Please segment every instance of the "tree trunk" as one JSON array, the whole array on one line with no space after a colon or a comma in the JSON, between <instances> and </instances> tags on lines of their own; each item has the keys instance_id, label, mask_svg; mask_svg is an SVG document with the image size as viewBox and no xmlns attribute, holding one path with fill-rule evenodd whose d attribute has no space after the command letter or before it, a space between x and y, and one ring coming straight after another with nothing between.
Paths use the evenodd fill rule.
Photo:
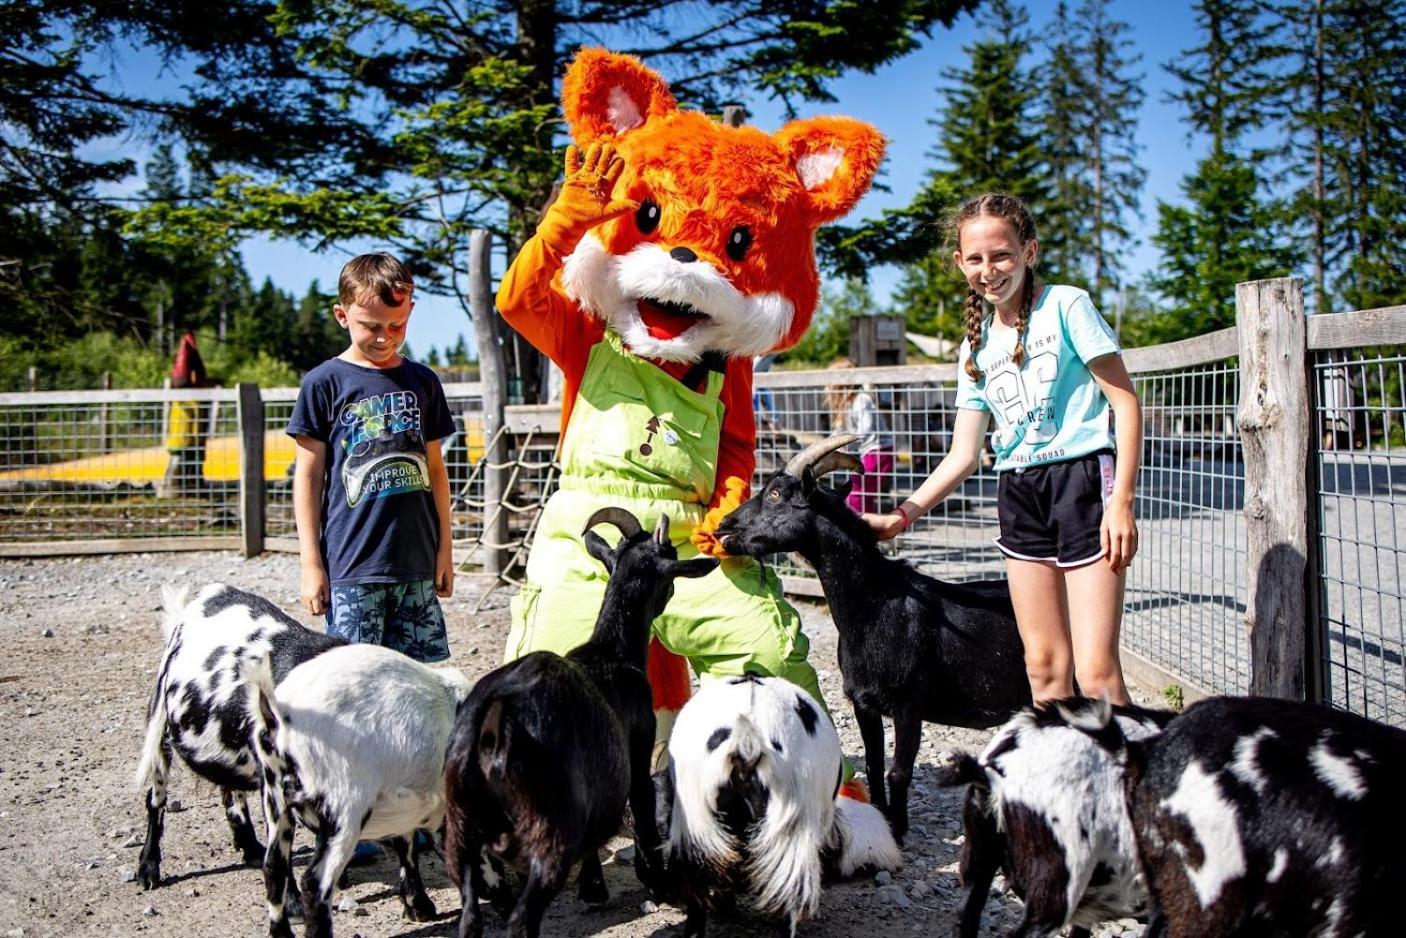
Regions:
<instances>
[{"instance_id":1,"label":"tree trunk","mask_svg":"<svg viewBox=\"0 0 1406 938\"><path fill-rule=\"evenodd\" d=\"M509 554L505 549L493 546L507 543L508 514L499 507L505 494L505 480L509 470L493 468L507 461L508 446L506 438L497 437L503 423L508 381L501 335L506 331L494 307L491 279L491 243L488 231L477 229L470 234L468 265L468 292L479 359L483 401L483 436L487 464L484 471L484 521L485 525L483 565L486 573L499 574L505 569Z\"/></svg>"}]
</instances>

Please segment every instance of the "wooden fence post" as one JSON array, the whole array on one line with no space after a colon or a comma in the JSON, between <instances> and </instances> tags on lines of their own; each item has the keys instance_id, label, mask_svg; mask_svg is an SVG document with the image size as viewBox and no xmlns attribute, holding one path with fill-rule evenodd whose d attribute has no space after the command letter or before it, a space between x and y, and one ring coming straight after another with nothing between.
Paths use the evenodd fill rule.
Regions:
<instances>
[{"instance_id":1,"label":"wooden fence post","mask_svg":"<svg viewBox=\"0 0 1406 938\"><path fill-rule=\"evenodd\" d=\"M1241 376L1238 424L1243 446L1245 478L1244 507L1248 547L1248 606L1246 614L1251 656L1250 693L1292 699L1312 699L1320 692L1310 677L1317 667L1312 650L1318 646L1314 596L1318 590L1316 448L1311 362L1308 355L1301 279L1283 278L1237 284L1236 303Z\"/></svg>"},{"instance_id":2,"label":"wooden fence post","mask_svg":"<svg viewBox=\"0 0 1406 938\"><path fill-rule=\"evenodd\" d=\"M244 557L251 557L263 553L265 530L264 421L264 407L258 385L251 383L239 383L238 388L238 418L240 429L240 519Z\"/></svg>"},{"instance_id":3,"label":"wooden fence post","mask_svg":"<svg viewBox=\"0 0 1406 938\"><path fill-rule=\"evenodd\" d=\"M470 233L468 287L471 312L478 345L483 404L482 414L486 464L482 476L484 481L483 536L483 571L496 576L504 572L511 556L506 547L509 531L509 514L502 506L510 470L505 465L509 451L507 435L498 432L503 427L506 386L506 363L491 283L491 240L488 230L476 229Z\"/></svg>"}]
</instances>

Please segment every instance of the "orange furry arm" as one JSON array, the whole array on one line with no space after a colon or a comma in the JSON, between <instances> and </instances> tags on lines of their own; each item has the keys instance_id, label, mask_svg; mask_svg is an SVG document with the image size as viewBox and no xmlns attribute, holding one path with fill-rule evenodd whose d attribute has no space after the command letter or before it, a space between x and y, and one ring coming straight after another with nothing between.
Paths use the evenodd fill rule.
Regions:
<instances>
[{"instance_id":1,"label":"orange furry arm","mask_svg":"<svg viewBox=\"0 0 1406 938\"><path fill-rule=\"evenodd\" d=\"M721 433L716 485L707 512L690 537L699 552L716 557L727 556L713 534L722 519L750 497L750 487L756 463L755 451L756 445L755 418L752 408L752 369L750 359L729 359L722 396L725 408Z\"/></svg>"}]
</instances>

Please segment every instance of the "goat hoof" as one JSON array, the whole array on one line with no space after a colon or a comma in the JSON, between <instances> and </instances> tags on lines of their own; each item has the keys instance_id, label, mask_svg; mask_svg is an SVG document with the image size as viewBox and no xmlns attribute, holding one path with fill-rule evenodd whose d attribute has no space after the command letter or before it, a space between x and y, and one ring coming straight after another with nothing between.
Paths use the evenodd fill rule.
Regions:
<instances>
[{"instance_id":1,"label":"goat hoof","mask_svg":"<svg viewBox=\"0 0 1406 938\"><path fill-rule=\"evenodd\" d=\"M578 898L584 903L590 905L602 905L609 902L609 892L603 881L598 883L582 883L578 890Z\"/></svg>"},{"instance_id":2,"label":"goat hoof","mask_svg":"<svg viewBox=\"0 0 1406 938\"><path fill-rule=\"evenodd\" d=\"M413 897L404 907L404 918L409 921L420 923L433 921L437 913L433 901L424 893Z\"/></svg>"},{"instance_id":3,"label":"goat hoof","mask_svg":"<svg viewBox=\"0 0 1406 938\"><path fill-rule=\"evenodd\" d=\"M286 918L277 922L270 922L269 933L271 938L294 938L294 933L288 920Z\"/></svg>"},{"instance_id":4,"label":"goat hoof","mask_svg":"<svg viewBox=\"0 0 1406 938\"><path fill-rule=\"evenodd\" d=\"M161 886L162 880L159 865L154 864L144 865L139 869L138 875L138 879L144 890L149 890L157 888Z\"/></svg>"},{"instance_id":5,"label":"goat hoof","mask_svg":"<svg viewBox=\"0 0 1406 938\"><path fill-rule=\"evenodd\" d=\"M259 847L254 848L245 848L243 851L243 862L246 867L256 869L261 869L263 865L265 857L265 851Z\"/></svg>"}]
</instances>

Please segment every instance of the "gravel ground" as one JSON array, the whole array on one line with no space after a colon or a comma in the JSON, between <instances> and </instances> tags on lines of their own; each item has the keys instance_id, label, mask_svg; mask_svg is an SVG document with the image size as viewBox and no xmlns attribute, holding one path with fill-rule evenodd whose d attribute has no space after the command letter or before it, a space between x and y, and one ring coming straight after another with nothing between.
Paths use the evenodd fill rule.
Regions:
<instances>
[{"instance_id":1,"label":"gravel ground","mask_svg":"<svg viewBox=\"0 0 1406 938\"><path fill-rule=\"evenodd\" d=\"M146 701L159 657L159 587L165 581L197 587L218 580L264 595L312 625L296 608L297 558L279 553L247 561L231 553L208 552L0 561L0 635L9 651L0 667L0 912L2 936L177 935L183 938L266 934L261 874L238 864L219 805L218 791L180 767L174 771L163 849L166 885L145 893L133 879L145 826L145 809L131 783L143 735ZM959 793L931 785L931 768L942 749L979 749L990 734L928 725L916 769L903 871L835 886L826 891L819 916L801 929L804 936L951 935L962 894L955 870L961 839ZM351 886L340 895L333 925L341 936L437 936L454 934L459 902L436 856L423 861L426 883L441 915L428 925L402 921L391 859L351 871ZM586 908L569 891L552 903L544 928L546 935L669 936L681 932L682 910L649 905L627 862L605 866L613 900L601 909ZM454 665L475 677L496 665L507 630L506 592L494 593L481 614L473 614L484 581L462 575L447 611ZM840 707L839 728L846 754L861 763L859 737L841 695L834 628L823 605L801 604L825 698ZM1006 934L1020 917L1020 902L1001 892L988 900L985 934ZM709 934L723 938L761 933L760 922L715 918ZM1140 936L1141 926L1126 921L1103 926L1099 936ZM501 920L488 913L488 934L503 934ZM298 863L306 863L308 836L300 832ZM1152 697L1134 687L1141 703Z\"/></svg>"}]
</instances>

